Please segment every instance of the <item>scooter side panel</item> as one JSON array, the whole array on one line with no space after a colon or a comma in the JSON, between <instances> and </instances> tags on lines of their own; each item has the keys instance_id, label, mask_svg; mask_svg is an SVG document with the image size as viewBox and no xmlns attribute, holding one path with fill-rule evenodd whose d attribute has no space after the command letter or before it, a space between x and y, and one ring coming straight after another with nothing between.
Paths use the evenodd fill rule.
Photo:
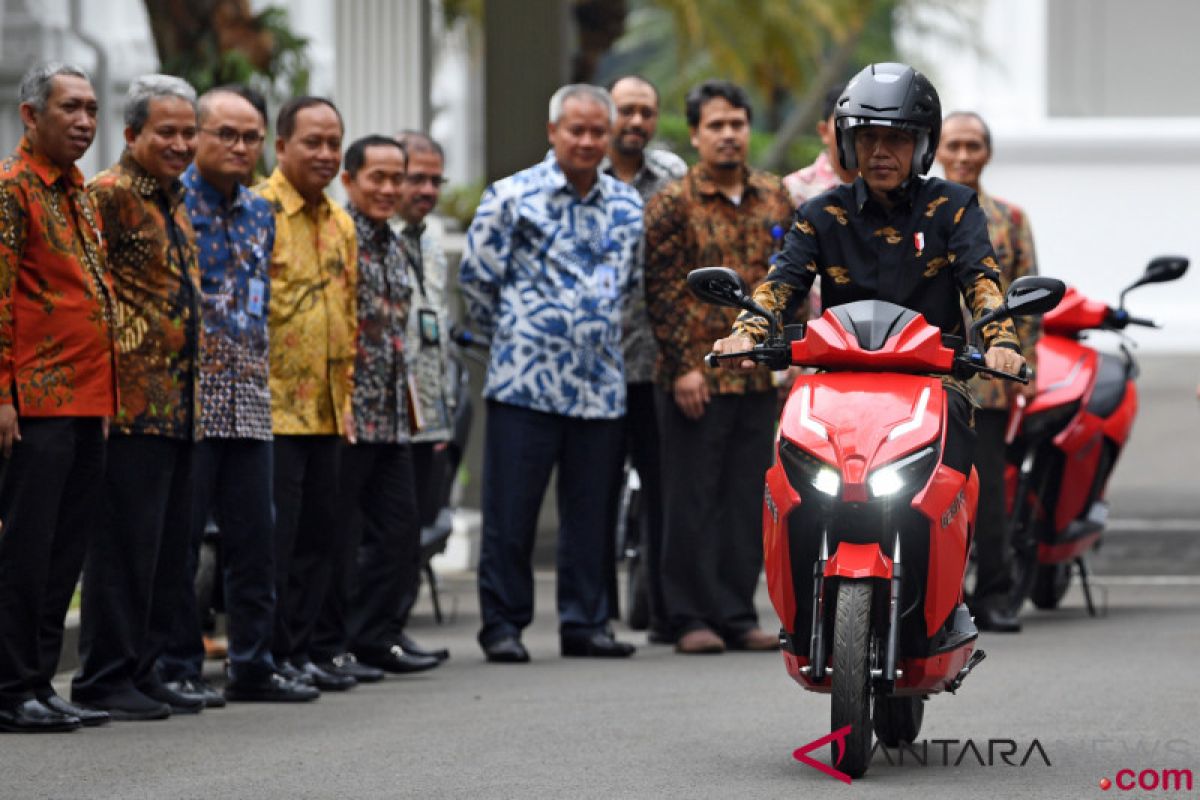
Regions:
<instances>
[{"instance_id":1,"label":"scooter side panel","mask_svg":"<svg viewBox=\"0 0 1200 800\"><path fill-rule=\"evenodd\" d=\"M764 497L763 521L764 568L770 598L782 625L787 631L794 631L797 606L794 587L788 518L791 511L800 504L800 497L789 484L782 463L777 459L767 473Z\"/></svg>"},{"instance_id":2,"label":"scooter side panel","mask_svg":"<svg viewBox=\"0 0 1200 800\"><path fill-rule=\"evenodd\" d=\"M1094 482L1102 451L1103 439L1103 420L1085 410L1076 417L1076 421L1053 440L1066 457L1059 495L1055 508L1054 530L1060 532L1085 511Z\"/></svg>"},{"instance_id":3,"label":"scooter side panel","mask_svg":"<svg viewBox=\"0 0 1200 800\"><path fill-rule=\"evenodd\" d=\"M935 472L924 493L914 498L913 507L930 520L930 539L926 601L924 610L927 636L937 631L961 601L963 578L966 570L969 539L978 498L978 477L974 470L967 476L941 463Z\"/></svg>"}]
</instances>

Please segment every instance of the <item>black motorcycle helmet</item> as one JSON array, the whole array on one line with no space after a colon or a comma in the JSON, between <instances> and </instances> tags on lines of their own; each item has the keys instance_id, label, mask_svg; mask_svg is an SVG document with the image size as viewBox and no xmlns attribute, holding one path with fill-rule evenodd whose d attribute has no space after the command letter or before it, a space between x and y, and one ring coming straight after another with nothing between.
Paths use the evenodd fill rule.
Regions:
<instances>
[{"instance_id":1,"label":"black motorcycle helmet","mask_svg":"<svg viewBox=\"0 0 1200 800\"><path fill-rule=\"evenodd\" d=\"M923 74L909 66L897 63L880 63L868 66L851 79L837 102L835 116L839 160L844 168L853 170L858 167L854 144L854 129L866 125L889 126L913 132L917 139L912 161L912 175L925 174L932 165L940 137L942 117L940 101L936 89Z\"/></svg>"}]
</instances>

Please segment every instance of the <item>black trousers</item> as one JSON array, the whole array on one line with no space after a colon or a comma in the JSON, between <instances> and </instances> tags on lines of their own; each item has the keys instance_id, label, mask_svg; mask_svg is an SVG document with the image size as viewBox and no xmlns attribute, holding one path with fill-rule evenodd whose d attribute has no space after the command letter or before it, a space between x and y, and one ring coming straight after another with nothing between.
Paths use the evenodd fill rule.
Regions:
<instances>
[{"instance_id":1,"label":"black trousers","mask_svg":"<svg viewBox=\"0 0 1200 800\"><path fill-rule=\"evenodd\" d=\"M67 417L55 418L20 417L21 440L14 443L12 454L0 467L0 681L0 706L16 704L28 699L49 694L62 646L64 620L79 577L88 540L92 538L101 513L105 451L100 418Z\"/></svg>"},{"instance_id":2,"label":"black trousers","mask_svg":"<svg viewBox=\"0 0 1200 800\"><path fill-rule=\"evenodd\" d=\"M693 421L684 416L668 392L660 395L663 490L665 514L661 570L665 608L671 630L677 636L706 626L729 640L737 638L758 625L754 596L763 564L761 523L764 476L771 463L777 401L775 391L744 394L714 395L701 418Z\"/></svg>"},{"instance_id":3,"label":"black trousers","mask_svg":"<svg viewBox=\"0 0 1200 800\"><path fill-rule=\"evenodd\" d=\"M1005 506L1005 432L1009 413L1004 410L979 409L975 411L975 465L979 478L979 496L976 516L975 549L977 560L977 578L973 604L978 608L986 606L1007 607L1012 586L1012 563L1011 536Z\"/></svg>"},{"instance_id":4,"label":"black trousers","mask_svg":"<svg viewBox=\"0 0 1200 800\"><path fill-rule=\"evenodd\" d=\"M341 438L333 435L277 435L273 441L274 459L273 482L276 610L272 649L276 662L283 659L309 660L313 633L332 575L332 559L341 527L338 523L337 503Z\"/></svg>"},{"instance_id":5,"label":"black trousers","mask_svg":"<svg viewBox=\"0 0 1200 800\"><path fill-rule=\"evenodd\" d=\"M437 442L419 442L410 445L413 467L418 520L418 560L421 528L433 524L443 505L448 471L445 461L447 457L444 447L445 443ZM388 631L388 641L395 641L407 626L411 611L418 597L420 586L420 566L418 562L418 571L411 585L402 596Z\"/></svg>"},{"instance_id":6,"label":"black trousers","mask_svg":"<svg viewBox=\"0 0 1200 800\"><path fill-rule=\"evenodd\" d=\"M72 696L82 703L133 687L143 687L157 682L156 661L166 646L174 622L180 587L185 580L193 501L192 466L194 443L161 436L112 434L107 444L105 520L88 546L84 568L80 638L81 668L72 681Z\"/></svg>"},{"instance_id":7,"label":"black trousers","mask_svg":"<svg viewBox=\"0 0 1200 800\"><path fill-rule=\"evenodd\" d=\"M229 645L228 652L231 679L253 681L265 678L275 670L271 649L275 612L275 569L272 510L272 443L266 440L209 438L196 444L194 462L195 497L186 578L180 585L171 637L159 661L160 674L167 681L200 678L204 657L200 612L197 606L194 582L204 532L210 513L215 515L220 531L224 591Z\"/></svg>"},{"instance_id":8,"label":"black trousers","mask_svg":"<svg viewBox=\"0 0 1200 800\"><path fill-rule=\"evenodd\" d=\"M479 641L484 644L518 634L532 621L534 610L534 585L531 561L539 512L552 470L557 467L557 492L559 523L557 550L557 604L562 635L587 635L605 628L608 618L608 597L605 578L612 510L611 497L621 451L621 421L580 419L488 401L483 474L483 526L478 580L482 620Z\"/></svg>"},{"instance_id":9,"label":"black trousers","mask_svg":"<svg viewBox=\"0 0 1200 800\"><path fill-rule=\"evenodd\" d=\"M333 566L332 580L315 630L312 651L313 660L324 661L345 652L382 653L393 644L388 630L403 596L412 590L418 580L420 536L411 449L408 444L363 443L344 446L341 456L338 508L339 529L331 558Z\"/></svg>"}]
</instances>

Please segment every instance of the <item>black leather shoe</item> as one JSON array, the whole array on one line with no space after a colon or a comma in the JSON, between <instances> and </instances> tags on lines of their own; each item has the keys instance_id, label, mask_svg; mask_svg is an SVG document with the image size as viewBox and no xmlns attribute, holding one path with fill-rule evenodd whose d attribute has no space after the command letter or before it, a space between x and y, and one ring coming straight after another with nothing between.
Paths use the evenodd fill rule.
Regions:
<instances>
[{"instance_id":1,"label":"black leather shoe","mask_svg":"<svg viewBox=\"0 0 1200 800\"><path fill-rule=\"evenodd\" d=\"M530 661L529 653L519 639L513 636L508 636L490 643L481 645L487 661L493 663L526 663Z\"/></svg>"},{"instance_id":2,"label":"black leather shoe","mask_svg":"<svg viewBox=\"0 0 1200 800\"><path fill-rule=\"evenodd\" d=\"M170 689L164 684L160 682L139 687L140 691L152 700L167 704L173 714L198 714L205 708L205 700L202 695L186 693Z\"/></svg>"},{"instance_id":3,"label":"black leather shoe","mask_svg":"<svg viewBox=\"0 0 1200 800\"><path fill-rule=\"evenodd\" d=\"M224 694L226 699L231 702L307 702L317 699L321 692L314 686L289 679L278 673L274 673L262 681L232 681L225 687Z\"/></svg>"},{"instance_id":4,"label":"black leather shoe","mask_svg":"<svg viewBox=\"0 0 1200 800\"><path fill-rule=\"evenodd\" d=\"M361 653L357 655L361 662L394 674L405 674L425 671L439 666L441 662L433 656L420 656L406 652L400 645L394 645L388 650L376 653Z\"/></svg>"},{"instance_id":5,"label":"black leather shoe","mask_svg":"<svg viewBox=\"0 0 1200 800\"><path fill-rule=\"evenodd\" d=\"M634 654L636 650L634 645L615 640L611 634L601 631L590 635L582 636L565 635L560 638L560 651L562 656L571 657L625 658Z\"/></svg>"},{"instance_id":6,"label":"black leather shoe","mask_svg":"<svg viewBox=\"0 0 1200 800\"><path fill-rule=\"evenodd\" d=\"M983 631L1006 633L1017 633L1021 631L1022 625L1017 615L1009 611L991 608L980 609L973 619L978 630Z\"/></svg>"},{"instance_id":7,"label":"black leather shoe","mask_svg":"<svg viewBox=\"0 0 1200 800\"><path fill-rule=\"evenodd\" d=\"M151 698L137 689L131 687L125 690L108 695L93 697L80 697L73 694L71 702L88 708L107 711L113 720L122 721L148 721L170 718L172 711L169 704Z\"/></svg>"},{"instance_id":8,"label":"black leather shoe","mask_svg":"<svg viewBox=\"0 0 1200 800\"><path fill-rule=\"evenodd\" d=\"M384 678L385 674L383 670L359 662L353 653L345 653L335 657L330 662L318 664L325 671L354 678L358 683L372 683L380 681Z\"/></svg>"},{"instance_id":9,"label":"black leather shoe","mask_svg":"<svg viewBox=\"0 0 1200 800\"><path fill-rule=\"evenodd\" d=\"M305 672L290 661L285 659L277 659L277 672L287 679L311 686L314 685L312 677Z\"/></svg>"},{"instance_id":10,"label":"black leather shoe","mask_svg":"<svg viewBox=\"0 0 1200 800\"><path fill-rule=\"evenodd\" d=\"M445 661L449 659L450 655L449 650L445 648L441 648L430 650L419 645L412 639L407 634L401 633L395 642L408 654L418 656L427 656L435 658L439 661Z\"/></svg>"},{"instance_id":11,"label":"black leather shoe","mask_svg":"<svg viewBox=\"0 0 1200 800\"><path fill-rule=\"evenodd\" d=\"M105 725L111 721L111 715L104 711L83 708L73 704L55 693L52 692L37 698L42 704L53 711L69 716L77 717L84 727L95 727Z\"/></svg>"},{"instance_id":12,"label":"black leather shoe","mask_svg":"<svg viewBox=\"0 0 1200 800\"><path fill-rule=\"evenodd\" d=\"M349 676L327 671L313 662L309 661L301 665L295 665L311 678L312 684L321 691L347 691L357 686L357 680Z\"/></svg>"},{"instance_id":13,"label":"black leather shoe","mask_svg":"<svg viewBox=\"0 0 1200 800\"><path fill-rule=\"evenodd\" d=\"M210 685L202 678L189 678L179 681L170 681L165 684L167 689L181 694L201 697L204 702L204 708L220 708L226 706L226 701L223 695Z\"/></svg>"},{"instance_id":14,"label":"black leather shoe","mask_svg":"<svg viewBox=\"0 0 1200 800\"><path fill-rule=\"evenodd\" d=\"M54 710L36 699L30 699L16 704L0 707L0 731L23 733L47 733L76 731L82 724L79 717Z\"/></svg>"}]
</instances>

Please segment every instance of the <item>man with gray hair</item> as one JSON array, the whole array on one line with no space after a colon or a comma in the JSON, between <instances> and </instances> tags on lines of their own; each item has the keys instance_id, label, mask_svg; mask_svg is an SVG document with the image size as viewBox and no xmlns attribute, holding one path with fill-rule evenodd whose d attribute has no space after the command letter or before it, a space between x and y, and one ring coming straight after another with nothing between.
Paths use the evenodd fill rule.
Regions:
<instances>
[{"instance_id":1,"label":"man with gray hair","mask_svg":"<svg viewBox=\"0 0 1200 800\"><path fill-rule=\"evenodd\" d=\"M191 86L176 77L148 74L131 83L124 110L126 149L117 164L95 177L89 186L103 223L109 270L116 294L119 403L107 447L106 502L101 528L87 548L81 615L81 668L72 682L73 701L107 711L116 719L159 719L176 713L196 713L205 705L203 697L169 690L157 675L156 662L167 641L186 571L191 523L193 442L201 436L197 373L200 288L195 236L184 201L185 190L179 178L193 158L197 132L196 95Z\"/></svg>"},{"instance_id":2,"label":"man with gray hair","mask_svg":"<svg viewBox=\"0 0 1200 800\"><path fill-rule=\"evenodd\" d=\"M636 255L642 235L642 201L634 189L599 171L615 118L614 102L603 88L576 83L559 89L550 100L548 136L552 149L543 162L495 183L485 192L469 231L459 279L472 321L492 342L484 396L488 403L483 475L483 528L478 580L483 627L477 637L489 662L523 663L530 658L519 637L533 617L533 578L530 560L539 510L552 469L558 469L558 605L562 656L628 657L634 646L616 641L607 627L609 606L604 578L611 504L621 451L621 419L626 411L625 373L621 348L623 311L639 282Z\"/></svg>"},{"instance_id":3,"label":"man with gray hair","mask_svg":"<svg viewBox=\"0 0 1200 800\"><path fill-rule=\"evenodd\" d=\"M62 643L64 620L102 501L105 420L115 412L112 290L105 269L99 220L76 162L86 152L96 132L98 103L86 73L74 66L54 62L32 68L19 84L19 113L25 129L20 144L0 166L0 533L0 731L55 732L108 722L108 714L75 708L51 688Z\"/></svg>"}]
</instances>

